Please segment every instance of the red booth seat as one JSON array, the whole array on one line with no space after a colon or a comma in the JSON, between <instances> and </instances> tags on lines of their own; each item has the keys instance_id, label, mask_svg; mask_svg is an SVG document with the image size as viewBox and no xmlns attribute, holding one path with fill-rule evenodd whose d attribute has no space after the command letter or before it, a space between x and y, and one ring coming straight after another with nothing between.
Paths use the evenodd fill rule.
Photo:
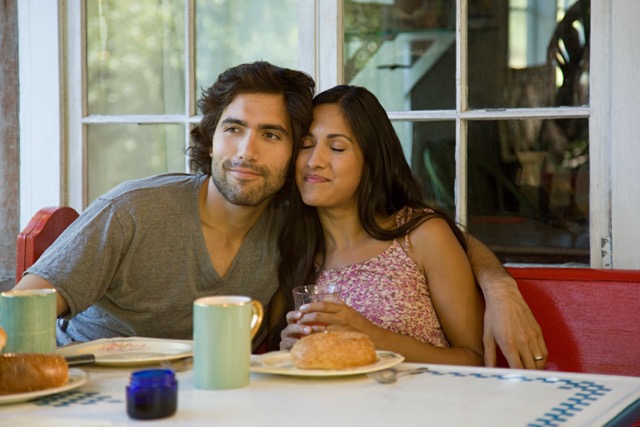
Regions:
<instances>
[{"instance_id":1,"label":"red booth seat","mask_svg":"<svg viewBox=\"0 0 640 427\"><path fill-rule=\"evenodd\" d=\"M573 268L523 268L511 267L507 270L517 281L519 288L541 327L549 353L547 363L547 370L619 375L640 376L640 271ZM503 357L499 366L507 366Z\"/></svg>"}]
</instances>

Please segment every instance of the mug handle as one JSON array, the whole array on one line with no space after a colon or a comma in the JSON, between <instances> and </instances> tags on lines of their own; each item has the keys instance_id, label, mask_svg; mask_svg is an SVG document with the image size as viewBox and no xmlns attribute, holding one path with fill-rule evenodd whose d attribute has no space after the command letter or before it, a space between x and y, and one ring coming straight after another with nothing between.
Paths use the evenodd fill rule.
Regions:
<instances>
[{"instance_id":1,"label":"mug handle","mask_svg":"<svg viewBox=\"0 0 640 427\"><path fill-rule=\"evenodd\" d=\"M253 339L259 329L263 319L263 307L260 302L256 300L251 300L252 309L251 332L251 339Z\"/></svg>"}]
</instances>

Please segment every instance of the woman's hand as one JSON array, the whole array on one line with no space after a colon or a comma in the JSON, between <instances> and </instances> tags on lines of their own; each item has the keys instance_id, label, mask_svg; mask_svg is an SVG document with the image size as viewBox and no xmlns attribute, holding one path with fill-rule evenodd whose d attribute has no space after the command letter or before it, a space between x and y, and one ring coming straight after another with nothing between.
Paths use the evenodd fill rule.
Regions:
<instances>
[{"instance_id":1,"label":"woman's hand","mask_svg":"<svg viewBox=\"0 0 640 427\"><path fill-rule=\"evenodd\" d=\"M302 313L299 311L291 311L286 314L287 325L286 328L282 330L281 335L280 350L290 350L297 341L301 338L312 333L312 327L302 324L298 324L298 320L302 317Z\"/></svg>"},{"instance_id":2,"label":"woman's hand","mask_svg":"<svg viewBox=\"0 0 640 427\"><path fill-rule=\"evenodd\" d=\"M329 330L355 330L365 333L370 332L372 328L377 328L368 320L352 308L343 303L323 302L304 304L298 311L292 311L287 313L286 317L288 325L281 333L280 350L288 350L302 337L315 333L320 333Z\"/></svg>"}]
</instances>

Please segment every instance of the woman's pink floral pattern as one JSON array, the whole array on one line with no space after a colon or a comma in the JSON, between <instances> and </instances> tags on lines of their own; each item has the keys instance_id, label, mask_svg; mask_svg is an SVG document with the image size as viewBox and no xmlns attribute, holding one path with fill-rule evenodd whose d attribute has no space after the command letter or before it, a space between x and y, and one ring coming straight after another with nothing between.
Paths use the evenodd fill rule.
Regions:
<instances>
[{"instance_id":1,"label":"woman's pink floral pattern","mask_svg":"<svg viewBox=\"0 0 640 427\"><path fill-rule=\"evenodd\" d=\"M449 346L431 301L426 278L420 268L406 253L398 241L394 241L389 248L379 255L363 262L349 265L334 269L327 269L319 272L317 283L336 283L341 285L342 289L341 297L345 303L356 310L375 324L385 329L412 337L426 343L441 347Z\"/></svg>"}]
</instances>

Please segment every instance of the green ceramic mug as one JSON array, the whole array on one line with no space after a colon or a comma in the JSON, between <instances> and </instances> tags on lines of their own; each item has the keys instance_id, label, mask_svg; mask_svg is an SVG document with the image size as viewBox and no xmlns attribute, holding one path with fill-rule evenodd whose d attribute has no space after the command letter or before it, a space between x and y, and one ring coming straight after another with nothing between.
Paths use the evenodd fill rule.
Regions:
<instances>
[{"instance_id":1,"label":"green ceramic mug","mask_svg":"<svg viewBox=\"0 0 640 427\"><path fill-rule=\"evenodd\" d=\"M261 303L246 296L211 296L197 299L194 303L194 366L194 384L196 388L213 390L230 389L243 387L249 384L249 375L251 348L251 341L257 332L262 322L263 310Z\"/></svg>"},{"instance_id":2,"label":"green ceramic mug","mask_svg":"<svg viewBox=\"0 0 640 427\"><path fill-rule=\"evenodd\" d=\"M53 353L56 348L56 291L52 289L27 289L23 290L13 290L0 293L0 325L5 331L7 335L7 341L3 353Z\"/></svg>"}]
</instances>

